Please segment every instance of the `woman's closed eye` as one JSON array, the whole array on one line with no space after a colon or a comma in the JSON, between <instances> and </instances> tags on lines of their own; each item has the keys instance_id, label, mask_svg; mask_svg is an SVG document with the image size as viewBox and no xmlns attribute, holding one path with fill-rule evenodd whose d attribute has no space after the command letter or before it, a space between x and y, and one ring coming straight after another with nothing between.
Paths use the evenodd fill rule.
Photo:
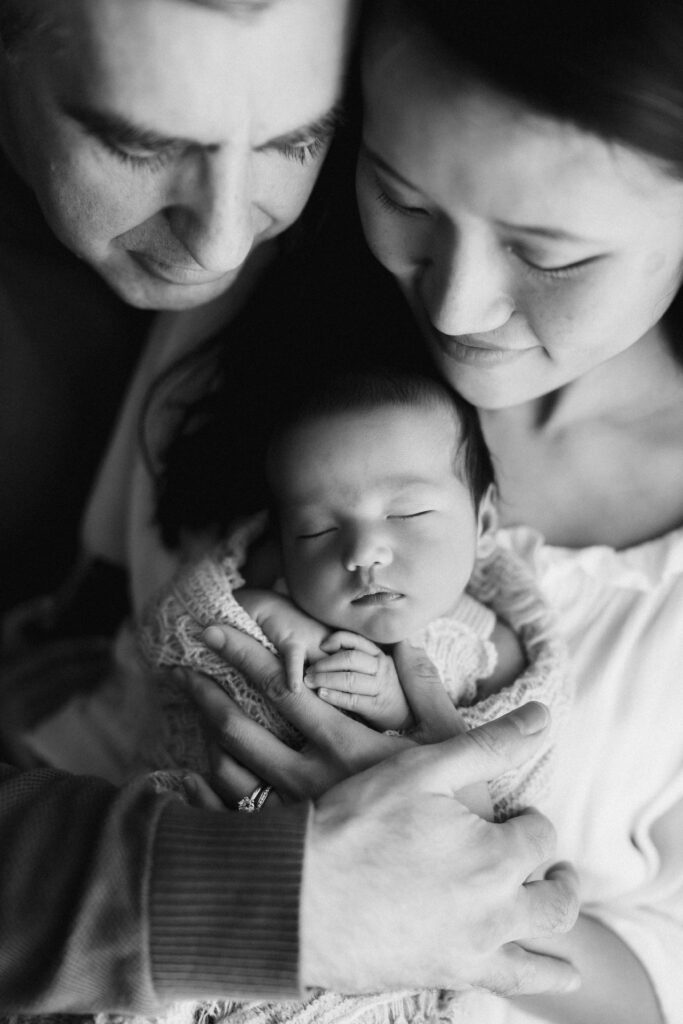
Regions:
<instances>
[{"instance_id":1,"label":"woman's closed eye","mask_svg":"<svg viewBox=\"0 0 683 1024\"><path fill-rule=\"evenodd\" d=\"M547 265L532 258L521 249L508 245L508 250L529 272L539 275L544 275L557 278L568 277L578 273L590 265L600 260L602 256L593 256L558 265Z\"/></svg>"}]
</instances>

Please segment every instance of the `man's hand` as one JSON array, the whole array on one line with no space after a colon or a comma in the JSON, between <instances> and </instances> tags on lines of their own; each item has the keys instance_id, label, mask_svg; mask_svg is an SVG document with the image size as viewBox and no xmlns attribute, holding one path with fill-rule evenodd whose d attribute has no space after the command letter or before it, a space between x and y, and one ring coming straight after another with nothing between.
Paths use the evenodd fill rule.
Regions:
<instances>
[{"instance_id":1,"label":"man's hand","mask_svg":"<svg viewBox=\"0 0 683 1024\"><path fill-rule=\"evenodd\" d=\"M577 880L571 867L557 864L542 881L526 882L536 866L554 854L554 828L533 810L496 826L468 812L455 797L460 787L493 777L531 755L544 731L528 733L542 721L539 705L530 705L484 727L435 745L410 749L338 785L317 801L307 844L301 917L302 983L349 993L411 987L465 988L476 985L507 995L545 991L564 991L578 984L576 972L565 961L529 952L517 943L525 937L548 935L570 930L578 913Z\"/></svg>"},{"instance_id":2,"label":"man's hand","mask_svg":"<svg viewBox=\"0 0 683 1024\"><path fill-rule=\"evenodd\" d=\"M374 643L358 634L346 631L337 631L320 644L325 656L309 665L304 678L306 685L315 690L321 699L334 706L357 714L379 730L404 730L413 724L411 711L402 689L392 657L384 652Z\"/></svg>"}]
</instances>

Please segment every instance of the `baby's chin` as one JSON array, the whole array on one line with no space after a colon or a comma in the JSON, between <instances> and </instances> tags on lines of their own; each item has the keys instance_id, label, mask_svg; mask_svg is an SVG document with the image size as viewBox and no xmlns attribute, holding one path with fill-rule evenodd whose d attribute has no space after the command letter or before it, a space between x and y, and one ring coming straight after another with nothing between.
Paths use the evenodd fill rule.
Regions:
<instances>
[{"instance_id":1,"label":"baby's chin","mask_svg":"<svg viewBox=\"0 0 683 1024\"><path fill-rule=\"evenodd\" d=\"M331 623L335 629L345 630L359 634L381 647L386 647L394 645L413 636L423 629L433 617L419 614L397 614L384 612L367 618L366 621L360 621L356 616L343 617L344 621L339 620L335 623Z\"/></svg>"}]
</instances>

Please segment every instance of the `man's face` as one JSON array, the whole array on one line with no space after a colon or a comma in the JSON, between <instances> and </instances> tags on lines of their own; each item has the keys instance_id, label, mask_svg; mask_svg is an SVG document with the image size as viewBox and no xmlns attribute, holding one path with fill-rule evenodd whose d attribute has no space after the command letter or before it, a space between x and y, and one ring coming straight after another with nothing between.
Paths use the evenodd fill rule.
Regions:
<instances>
[{"instance_id":1,"label":"man's face","mask_svg":"<svg viewBox=\"0 0 683 1024\"><path fill-rule=\"evenodd\" d=\"M204 303L230 286L253 246L283 231L299 216L311 191L331 133L334 108L340 97L349 34L351 0L278 0L250 12L245 2L240 13L187 0L36 0L55 18L55 31L32 35L13 57L3 56L4 109L0 111L3 144L22 176L34 190L49 225L64 244L91 265L124 300L138 307L180 309Z\"/></svg>"}]
</instances>

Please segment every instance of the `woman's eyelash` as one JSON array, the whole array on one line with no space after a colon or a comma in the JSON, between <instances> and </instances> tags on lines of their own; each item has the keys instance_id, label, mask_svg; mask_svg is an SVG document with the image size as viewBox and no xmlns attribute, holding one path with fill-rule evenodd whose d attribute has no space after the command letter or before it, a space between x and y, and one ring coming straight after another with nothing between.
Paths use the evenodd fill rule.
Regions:
<instances>
[{"instance_id":1,"label":"woman's eyelash","mask_svg":"<svg viewBox=\"0 0 683 1024\"><path fill-rule=\"evenodd\" d=\"M596 257L591 257L569 264L557 267L546 268L534 263L520 253L511 250L521 263L527 272L534 275L539 275L559 279L570 277L578 273L598 258Z\"/></svg>"},{"instance_id":2,"label":"woman's eyelash","mask_svg":"<svg viewBox=\"0 0 683 1024\"><path fill-rule=\"evenodd\" d=\"M422 208L406 206L398 203L389 196L380 185L376 197L377 201L386 209L393 213L400 214L404 216L423 216L426 212Z\"/></svg>"}]
</instances>

